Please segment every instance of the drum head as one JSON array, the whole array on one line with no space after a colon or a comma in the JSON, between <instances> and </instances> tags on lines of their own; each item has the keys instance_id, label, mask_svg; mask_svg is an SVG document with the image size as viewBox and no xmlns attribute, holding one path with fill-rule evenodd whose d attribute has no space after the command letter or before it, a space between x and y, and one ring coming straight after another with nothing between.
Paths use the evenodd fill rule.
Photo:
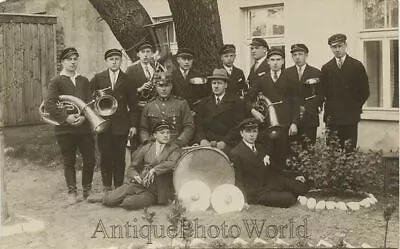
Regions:
<instances>
[{"instance_id":1,"label":"drum head","mask_svg":"<svg viewBox=\"0 0 400 249\"><path fill-rule=\"evenodd\" d=\"M179 193L180 189L187 181L198 180L203 182L210 188L211 192L218 186L222 184L235 184L235 179L234 170L227 156L221 151L215 148L209 147L192 147L182 154L182 155L178 161L177 166L174 172L173 181L174 187L176 192Z\"/></svg>"}]
</instances>

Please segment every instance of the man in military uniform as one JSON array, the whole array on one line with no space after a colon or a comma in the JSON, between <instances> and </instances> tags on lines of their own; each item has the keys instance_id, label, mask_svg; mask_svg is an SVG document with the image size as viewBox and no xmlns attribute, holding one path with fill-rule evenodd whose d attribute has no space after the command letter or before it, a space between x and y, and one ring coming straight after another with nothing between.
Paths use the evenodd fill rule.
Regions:
<instances>
[{"instance_id":1,"label":"man in military uniform","mask_svg":"<svg viewBox=\"0 0 400 249\"><path fill-rule=\"evenodd\" d=\"M221 61L223 67L227 72L229 80L226 91L229 93L232 93L238 96L242 97L244 96L244 92L248 90L245 77L243 71L235 66L234 63L236 56L236 47L232 44L224 44L220 50Z\"/></svg>"},{"instance_id":2,"label":"man in military uniform","mask_svg":"<svg viewBox=\"0 0 400 249\"><path fill-rule=\"evenodd\" d=\"M227 73L224 69L215 69L212 76L207 77L211 82L213 94L203 99L200 103L195 117L196 121L196 141L201 143L199 145L210 145L210 142L215 141L217 148L222 150L227 151L235 145L234 142L230 138L230 134L234 131L234 127L238 125L244 118L244 105L242 100L236 95L227 91L228 83L229 79Z\"/></svg>"},{"instance_id":3,"label":"man in military uniform","mask_svg":"<svg viewBox=\"0 0 400 249\"><path fill-rule=\"evenodd\" d=\"M321 80L323 91L323 96L325 101L324 112L324 121L329 131L328 136L328 142L336 134L342 147L345 147L346 141L350 142L348 149L352 150L357 146L358 124L363 105L369 96L369 85L366 71L362 63L348 55L346 51L347 50L346 35L342 34L335 34L328 39L328 43L334 55L334 57L321 68Z\"/></svg>"},{"instance_id":4,"label":"man in military uniform","mask_svg":"<svg viewBox=\"0 0 400 249\"><path fill-rule=\"evenodd\" d=\"M156 123L162 120L167 120L171 125L171 142L176 144L182 147L187 146L194 133L194 121L187 101L181 98L171 95L172 86L171 77L168 73L161 72L155 74L153 79L155 86L157 95L154 99L144 106L141 117L140 126L140 140L145 143L152 139L151 132Z\"/></svg>"},{"instance_id":5,"label":"man in military uniform","mask_svg":"<svg viewBox=\"0 0 400 249\"><path fill-rule=\"evenodd\" d=\"M193 64L194 60L193 58L194 54L192 50L187 48L180 48L177 53L177 58L178 68L172 72L173 94L186 100L193 111L194 109L201 99L207 96L211 93L211 89L208 83L201 81L193 82L195 78L203 78L203 75L198 71L193 69Z\"/></svg>"},{"instance_id":6,"label":"man in military uniform","mask_svg":"<svg viewBox=\"0 0 400 249\"><path fill-rule=\"evenodd\" d=\"M315 144L316 140L317 127L319 126L319 111L322 106L322 99L319 82L320 80L320 70L306 63L309 51L308 47L304 44L295 44L291 46L291 53L295 65L285 70L289 78L298 85L300 93L299 92L300 112L300 121L298 127L298 134L292 138L296 141L304 147L302 148L306 148L307 144Z\"/></svg>"},{"instance_id":7,"label":"man in military uniform","mask_svg":"<svg viewBox=\"0 0 400 249\"><path fill-rule=\"evenodd\" d=\"M260 38L253 38L251 44L250 42L251 54L253 57L255 62L254 63L250 70L250 72L247 79L250 85L251 86L253 82L262 76L269 73L269 67L267 57L267 53L269 49L269 47L267 43L264 39Z\"/></svg>"}]
</instances>

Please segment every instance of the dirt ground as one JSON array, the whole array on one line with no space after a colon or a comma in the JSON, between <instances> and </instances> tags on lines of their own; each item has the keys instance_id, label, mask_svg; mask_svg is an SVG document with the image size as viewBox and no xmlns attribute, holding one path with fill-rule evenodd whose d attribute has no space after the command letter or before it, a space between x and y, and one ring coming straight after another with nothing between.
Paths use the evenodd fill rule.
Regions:
<instances>
[{"instance_id":1,"label":"dirt ground","mask_svg":"<svg viewBox=\"0 0 400 249\"><path fill-rule=\"evenodd\" d=\"M72 206L65 206L66 190L62 167L58 166L48 167L23 159L18 159L7 157L6 173L7 199L9 210L12 215L18 214L45 221L45 230L38 232L18 234L0 238L0 248L12 249L17 248L35 248L39 249L52 248L108 248L113 246L116 248L143 247L147 241L146 230L142 230L142 238L133 238L127 235L125 229L122 234L117 233L113 236L111 226L116 225L123 227L128 222L139 229L147 223L142 220L143 211L126 211L120 208L107 208L97 204L91 204L84 201ZM344 240L355 246L360 246L363 242L375 247L383 247L385 225L383 214L384 206L388 203L395 203L397 208L389 224L388 246L398 248L399 232L398 197L384 197L376 193L379 202L375 206L355 212L346 212L338 210L311 211L300 205L287 209L274 208L259 206L252 206L247 210L239 213L219 215L210 210L205 212L190 214L190 218L198 220L198 224L204 225L208 230L213 225L220 227L225 225L237 228L232 230L232 234L240 230L240 237L248 241L253 240L256 236L254 232L250 239L245 223L251 226L250 219L257 219L260 228L264 218L265 224L261 238L272 244L275 228L281 226L293 224L293 234L291 239L289 229L279 231L277 236L282 235L285 242L294 243L304 235L304 226L306 222L306 234L310 243L316 245L321 238L335 245L343 235ZM167 215L170 211L168 207L151 207L150 212L155 210L156 214L153 225L159 227L163 224L168 227ZM94 191L100 191L101 187L100 172L95 172ZM168 239L152 239L152 242L157 241L167 244ZM100 223L104 225L108 238L101 230ZM231 242L232 238L225 238L224 241ZM215 228L211 235L215 235ZM79 183L80 177L79 171L78 178ZM219 238L223 236L221 231ZM298 228L298 233L294 232Z\"/></svg>"}]
</instances>

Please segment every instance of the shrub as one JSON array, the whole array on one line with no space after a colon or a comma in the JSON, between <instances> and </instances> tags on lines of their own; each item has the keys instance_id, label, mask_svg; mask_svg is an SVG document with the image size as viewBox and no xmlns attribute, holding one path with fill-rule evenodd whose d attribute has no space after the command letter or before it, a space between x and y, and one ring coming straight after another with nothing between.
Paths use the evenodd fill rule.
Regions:
<instances>
[{"instance_id":1,"label":"shrub","mask_svg":"<svg viewBox=\"0 0 400 249\"><path fill-rule=\"evenodd\" d=\"M292 146L293 154L288 161L289 168L300 172L311 182L313 187L319 189L328 189L331 193L340 192L344 192L345 190L360 191L367 191L378 186L383 186L383 160L381 151L362 151L357 148L352 151L347 148L342 148L339 143L338 139L334 137L328 145L326 142L326 132L322 137L318 138L316 143L303 150L301 146L296 144Z\"/></svg>"}]
</instances>

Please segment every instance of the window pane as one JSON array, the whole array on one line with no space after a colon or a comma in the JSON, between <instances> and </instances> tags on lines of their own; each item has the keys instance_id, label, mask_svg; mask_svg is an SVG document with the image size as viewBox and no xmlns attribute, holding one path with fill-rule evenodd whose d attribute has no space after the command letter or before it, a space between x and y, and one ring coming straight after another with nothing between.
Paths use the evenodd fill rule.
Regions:
<instances>
[{"instance_id":1,"label":"window pane","mask_svg":"<svg viewBox=\"0 0 400 249\"><path fill-rule=\"evenodd\" d=\"M398 0L388 0L388 3L389 27L398 27Z\"/></svg>"},{"instance_id":2,"label":"window pane","mask_svg":"<svg viewBox=\"0 0 400 249\"><path fill-rule=\"evenodd\" d=\"M364 27L365 29L369 29L384 28L385 26L385 1L383 0L364 0L363 2L364 16Z\"/></svg>"},{"instance_id":3,"label":"window pane","mask_svg":"<svg viewBox=\"0 0 400 249\"><path fill-rule=\"evenodd\" d=\"M382 41L364 41L364 49L367 73L369 78L370 90L370 96L367 101L367 107L383 107L382 90Z\"/></svg>"},{"instance_id":4,"label":"window pane","mask_svg":"<svg viewBox=\"0 0 400 249\"><path fill-rule=\"evenodd\" d=\"M259 9L254 9L249 11L250 25L250 36L265 36L284 35L284 6L277 6L275 7L271 7Z\"/></svg>"},{"instance_id":5,"label":"window pane","mask_svg":"<svg viewBox=\"0 0 400 249\"><path fill-rule=\"evenodd\" d=\"M394 107L398 108L399 106L399 73L398 71L399 67L398 60L399 62L398 44L398 40L391 40L390 43L390 56L390 74L391 88L392 104L391 102L392 107Z\"/></svg>"}]
</instances>

